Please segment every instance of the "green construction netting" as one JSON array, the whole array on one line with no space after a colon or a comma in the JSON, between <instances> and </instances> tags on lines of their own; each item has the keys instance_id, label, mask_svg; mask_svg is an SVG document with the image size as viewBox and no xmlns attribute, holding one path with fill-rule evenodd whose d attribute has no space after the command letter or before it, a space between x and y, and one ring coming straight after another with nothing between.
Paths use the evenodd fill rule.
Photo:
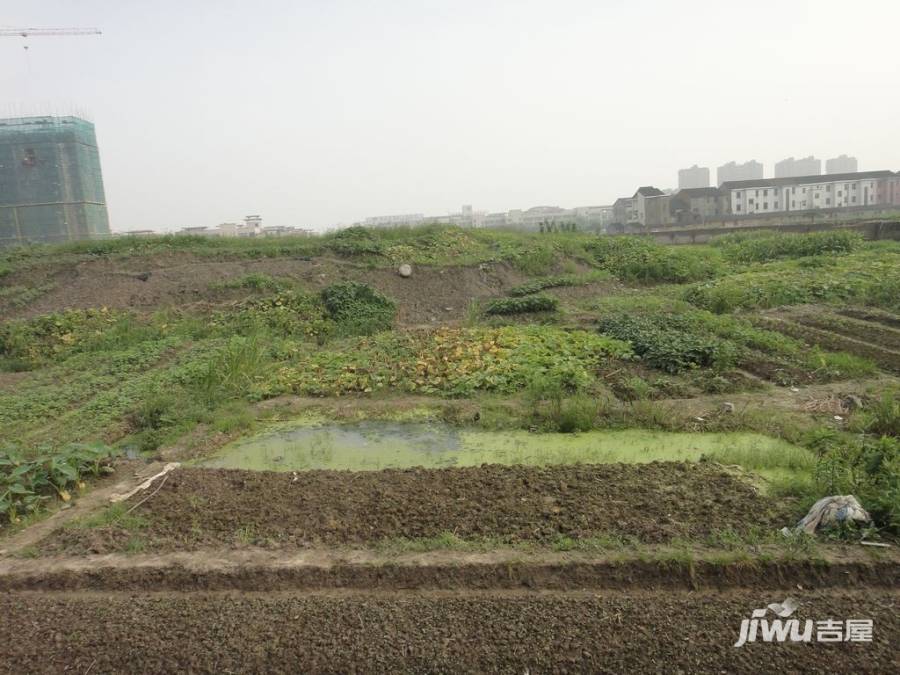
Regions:
<instances>
[{"instance_id":1,"label":"green construction netting","mask_svg":"<svg viewBox=\"0 0 900 675\"><path fill-rule=\"evenodd\" d=\"M109 226L99 156L93 124L74 117L32 117L26 118L0 119L0 245L28 241L63 241L109 235Z\"/></svg>"}]
</instances>

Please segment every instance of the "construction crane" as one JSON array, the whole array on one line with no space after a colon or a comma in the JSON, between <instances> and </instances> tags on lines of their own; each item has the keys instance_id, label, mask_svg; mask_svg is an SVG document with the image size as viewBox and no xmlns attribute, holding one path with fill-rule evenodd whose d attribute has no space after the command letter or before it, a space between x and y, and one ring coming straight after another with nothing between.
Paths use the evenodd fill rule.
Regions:
<instances>
[{"instance_id":1,"label":"construction crane","mask_svg":"<svg viewBox=\"0 0 900 675\"><path fill-rule=\"evenodd\" d=\"M56 36L79 35L101 35L101 31L95 28L0 28L0 37L20 37L27 38L33 36Z\"/></svg>"},{"instance_id":2,"label":"construction crane","mask_svg":"<svg viewBox=\"0 0 900 675\"><path fill-rule=\"evenodd\" d=\"M95 28L0 28L0 37L20 37L26 39L30 37L49 36L67 36L90 35L101 35L102 33L99 29ZM28 50L29 46L25 44L23 49Z\"/></svg>"}]
</instances>

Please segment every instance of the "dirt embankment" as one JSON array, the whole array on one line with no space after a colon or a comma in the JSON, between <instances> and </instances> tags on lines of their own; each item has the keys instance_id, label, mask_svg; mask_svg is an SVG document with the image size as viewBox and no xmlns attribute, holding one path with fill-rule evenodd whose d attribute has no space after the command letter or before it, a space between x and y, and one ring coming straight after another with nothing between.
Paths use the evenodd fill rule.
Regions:
<instances>
[{"instance_id":1,"label":"dirt embankment","mask_svg":"<svg viewBox=\"0 0 900 675\"><path fill-rule=\"evenodd\" d=\"M181 252L161 255L118 259L104 258L18 272L4 279L1 286L50 287L45 293L23 307L0 306L0 313L6 318L28 317L71 308L105 307L146 312L164 308L191 306L202 308L233 301L247 295L247 291L217 289L215 285L250 274L260 274L291 280L314 292L329 284L348 279L369 283L398 302L398 319L401 324L424 324L460 319L465 316L470 301L502 295L504 290L524 282L525 276L502 263L455 267L415 267L412 278L402 279L393 268L373 269L350 262L328 258L277 258L234 260L207 260Z\"/></svg>"},{"instance_id":2,"label":"dirt embankment","mask_svg":"<svg viewBox=\"0 0 900 675\"><path fill-rule=\"evenodd\" d=\"M783 507L776 508L752 487L713 464L655 463L537 467L494 465L468 468L389 470L369 472L311 471L297 474L203 469L180 469L136 512L148 520L147 526L134 533L114 526L59 529L39 545L43 553L102 553L123 550L135 534L154 552L240 545L300 548L322 545L365 545L390 539L435 537L450 532L463 539L494 539L551 543L561 535L577 538L602 536L627 537L646 543L668 542L675 538L701 540L716 530L747 531L751 526L777 528L792 520Z\"/></svg>"},{"instance_id":3,"label":"dirt embankment","mask_svg":"<svg viewBox=\"0 0 900 675\"><path fill-rule=\"evenodd\" d=\"M0 596L0 667L7 672L168 672L498 672L509 673L550 672L705 672L897 672L900 617L897 591L792 592L801 604L795 616L802 620L865 618L873 621L872 642L774 644L759 641L735 648L742 622L755 609L784 600L784 594L742 590L723 592L550 593L331 593L324 594L136 593L19 593Z\"/></svg>"}]
</instances>

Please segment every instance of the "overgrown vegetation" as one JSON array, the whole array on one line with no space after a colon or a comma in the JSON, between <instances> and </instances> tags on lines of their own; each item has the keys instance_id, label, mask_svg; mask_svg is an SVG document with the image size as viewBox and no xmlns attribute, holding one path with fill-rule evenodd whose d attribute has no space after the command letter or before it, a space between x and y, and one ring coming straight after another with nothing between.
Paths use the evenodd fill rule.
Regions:
<instances>
[{"instance_id":1,"label":"overgrown vegetation","mask_svg":"<svg viewBox=\"0 0 900 675\"><path fill-rule=\"evenodd\" d=\"M623 281L646 283L683 283L713 278L722 272L721 254L715 248L693 248L665 246L657 244L648 238L617 236L597 238L590 242L589 250L598 265Z\"/></svg>"},{"instance_id":2,"label":"overgrown vegetation","mask_svg":"<svg viewBox=\"0 0 900 675\"><path fill-rule=\"evenodd\" d=\"M238 435L254 427L257 401L285 394L336 396L393 392L476 399L482 424L574 432L603 427L703 431L753 430L799 441L810 427L829 423L832 417L740 405L731 413L688 412L675 401L713 393L741 394L770 385L802 385L879 374L877 364L862 351L836 344L815 348L806 328L788 336L762 320L759 309L799 303L826 303L836 306L817 329L826 330L847 307L872 317L865 339L891 347L900 317L900 245L865 242L846 234L728 236L708 246L665 247L640 237L604 237L568 232L533 235L433 226L387 230L355 228L324 237L221 241L205 238L165 237L7 250L0 254L0 307L24 307L48 290L20 284L19 270L94 257L137 257L184 250L200 258L321 257L350 271L405 262L435 266L504 262L503 274L536 276L493 299L473 301L466 323L423 330L397 325L395 302L366 284L346 280L323 288L257 272L217 282L205 306L145 313L97 308L68 310L0 322L0 443L21 443L16 462L71 458L62 448L75 441L103 441L120 449L150 452L194 434ZM801 506L830 491L856 493L886 531L896 531L897 399L872 399L829 442L806 442L811 452L714 457L715 461L804 477L781 488ZM562 293L559 300L539 294L543 290L610 280L597 295ZM13 520L57 492L48 484L13 507Z\"/></svg>"},{"instance_id":3,"label":"overgrown vegetation","mask_svg":"<svg viewBox=\"0 0 900 675\"><path fill-rule=\"evenodd\" d=\"M895 311L900 310L900 249L889 248L883 251L865 251L853 256L806 259L820 262L816 266L803 265L800 260L781 261L758 266L746 271L718 278L690 286L684 293L684 299L697 306L718 313L725 313L741 310L820 302L829 303L850 303L873 306Z\"/></svg>"},{"instance_id":4,"label":"overgrown vegetation","mask_svg":"<svg viewBox=\"0 0 900 675\"><path fill-rule=\"evenodd\" d=\"M781 258L797 258L809 256L834 255L846 254L860 249L863 244L863 238L859 233L846 230L837 230L805 234L788 234L769 231L730 234L713 239L712 244L720 248L727 259L744 263L764 262Z\"/></svg>"}]
</instances>

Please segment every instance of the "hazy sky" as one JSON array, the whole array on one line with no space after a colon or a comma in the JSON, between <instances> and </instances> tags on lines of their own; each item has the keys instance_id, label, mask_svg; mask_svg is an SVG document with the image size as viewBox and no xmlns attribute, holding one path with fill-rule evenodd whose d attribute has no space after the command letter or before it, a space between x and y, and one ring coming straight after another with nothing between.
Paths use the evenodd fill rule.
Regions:
<instances>
[{"instance_id":1,"label":"hazy sky","mask_svg":"<svg viewBox=\"0 0 900 675\"><path fill-rule=\"evenodd\" d=\"M31 38L26 53L20 39L0 38L0 117L15 111L87 109L96 123L113 230L211 225L259 212L268 225L330 226L377 215L417 212L436 215L456 211L463 202L491 212L547 204L567 207L606 204L644 184L674 188L677 169L698 163L712 168L729 160L758 159L771 176L773 162L787 156L854 154L863 169L900 169L900 56L896 41L900 4L897 0L712 2L468 0L447 1L157 0L43 0L39 2L0 0L0 26L98 26L102 37Z\"/></svg>"}]
</instances>

